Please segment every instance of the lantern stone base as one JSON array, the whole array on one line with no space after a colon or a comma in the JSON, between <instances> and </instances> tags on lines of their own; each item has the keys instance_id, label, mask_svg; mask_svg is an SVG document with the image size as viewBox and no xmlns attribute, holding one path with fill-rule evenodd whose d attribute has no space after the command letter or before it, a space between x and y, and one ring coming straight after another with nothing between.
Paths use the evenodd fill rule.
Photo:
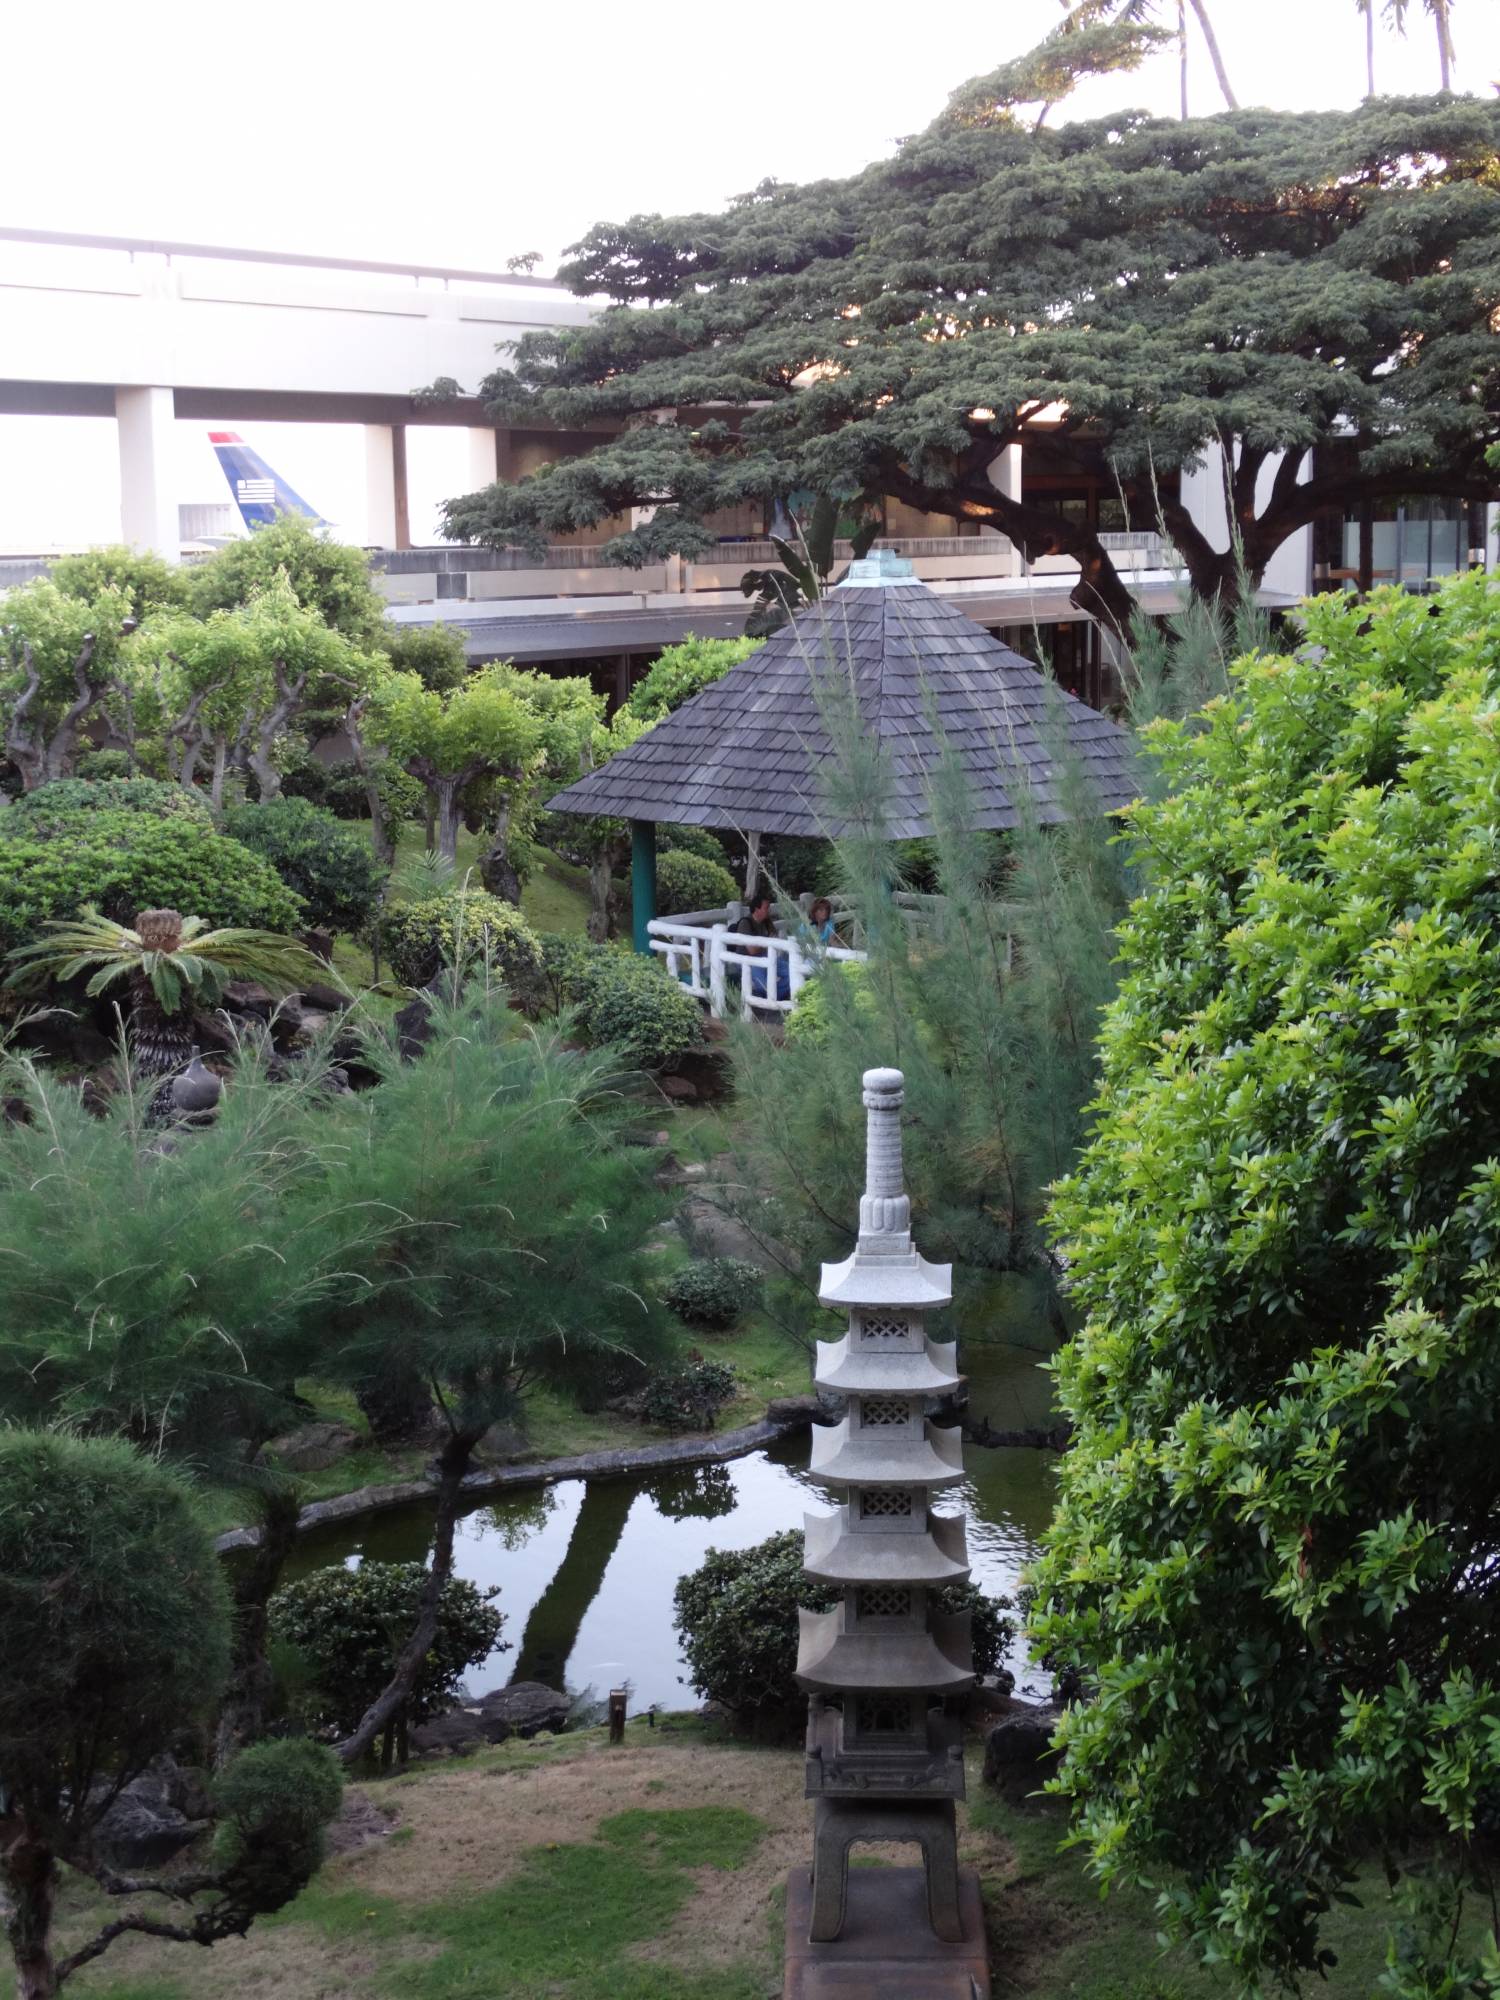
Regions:
<instances>
[{"instance_id":1,"label":"lantern stone base","mask_svg":"<svg viewBox=\"0 0 1500 2000\"><path fill-rule=\"evenodd\" d=\"M850 1870L843 1935L831 1942L810 1942L814 1890L810 1869L794 1868L788 1879L783 2000L991 2000L988 1951L978 1879L972 1870L961 1870L957 1882L962 1939L947 1943L935 1937L929 1920L924 1869L875 1867Z\"/></svg>"}]
</instances>

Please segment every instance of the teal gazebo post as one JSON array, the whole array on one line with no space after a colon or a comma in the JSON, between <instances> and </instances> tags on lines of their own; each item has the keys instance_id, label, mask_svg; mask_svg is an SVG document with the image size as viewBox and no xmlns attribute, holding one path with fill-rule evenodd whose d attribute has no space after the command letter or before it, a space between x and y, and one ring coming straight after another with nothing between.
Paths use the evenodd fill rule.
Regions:
<instances>
[{"instance_id":1,"label":"teal gazebo post","mask_svg":"<svg viewBox=\"0 0 1500 2000\"><path fill-rule=\"evenodd\" d=\"M656 850L656 827L653 821L631 819L632 934L634 951L649 955L652 946L648 927L657 914Z\"/></svg>"}]
</instances>

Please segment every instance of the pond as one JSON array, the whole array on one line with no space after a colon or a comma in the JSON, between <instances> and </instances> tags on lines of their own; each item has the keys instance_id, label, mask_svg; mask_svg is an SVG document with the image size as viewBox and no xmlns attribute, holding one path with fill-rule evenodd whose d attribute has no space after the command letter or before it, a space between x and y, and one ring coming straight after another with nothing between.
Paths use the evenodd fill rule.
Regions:
<instances>
[{"instance_id":1,"label":"pond","mask_svg":"<svg viewBox=\"0 0 1500 2000\"><path fill-rule=\"evenodd\" d=\"M629 1682L632 1712L651 1704L674 1709L692 1705L673 1625L672 1595L677 1579L700 1563L709 1548L744 1548L825 1508L830 1498L807 1474L808 1440L805 1431L734 1462L625 1479L568 1480L478 1505L460 1521L455 1551L456 1572L482 1587L499 1585L506 1647L466 1676L476 1693L518 1678L597 1692ZM974 1578L985 1591L1005 1596L1034 1552L1050 1511L1054 1456L1043 1451L966 1447L967 1481L939 1499L940 1512L965 1514ZM1000 1427L1047 1422L1050 1386L1039 1348L972 1341L964 1344L972 1410ZM288 1576L336 1562L423 1560L429 1548L430 1510L416 1506L308 1536L297 1548ZM1042 1684L1018 1643L1009 1663L1022 1684Z\"/></svg>"}]
</instances>

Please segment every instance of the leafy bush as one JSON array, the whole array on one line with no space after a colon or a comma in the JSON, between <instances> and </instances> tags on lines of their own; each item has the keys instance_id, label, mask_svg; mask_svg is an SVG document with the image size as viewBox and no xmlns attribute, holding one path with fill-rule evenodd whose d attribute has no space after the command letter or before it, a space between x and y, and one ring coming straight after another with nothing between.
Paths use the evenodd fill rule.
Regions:
<instances>
[{"instance_id":1,"label":"leafy bush","mask_svg":"<svg viewBox=\"0 0 1500 2000\"><path fill-rule=\"evenodd\" d=\"M807 980L797 994L796 1003L785 1023L785 1038L800 1046L823 1047L839 1033L851 1007L867 1019L873 1019L875 1008L867 966L858 962L838 960L825 963L813 978Z\"/></svg>"},{"instance_id":2,"label":"leafy bush","mask_svg":"<svg viewBox=\"0 0 1500 2000\"><path fill-rule=\"evenodd\" d=\"M675 1621L694 1688L704 1697L721 1703L742 1719L763 1727L784 1727L800 1718L806 1698L795 1682L799 1606L825 1611L838 1602L837 1593L807 1577L803 1570L803 1534L787 1530L745 1551L710 1550L702 1566L680 1579L674 1594ZM932 1593L931 1601L941 1612L970 1611L975 1671L989 1675L999 1665L1013 1632L1003 1600L989 1598L971 1583Z\"/></svg>"},{"instance_id":3,"label":"leafy bush","mask_svg":"<svg viewBox=\"0 0 1500 2000\"><path fill-rule=\"evenodd\" d=\"M269 1617L272 1638L297 1650L314 1684L301 1698L307 1721L338 1735L349 1734L388 1682L397 1657L415 1627L426 1576L425 1563L365 1562L356 1571L337 1566L317 1571L279 1589L270 1600ZM498 1590L482 1592L466 1580L450 1577L441 1594L437 1632L405 1712L407 1722L419 1722L450 1706L464 1672L495 1651L504 1620L492 1602Z\"/></svg>"},{"instance_id":4,"label":"leafy bush","mask_svg":"<svg viewBox=\"0 0 1500 2000\"><path fill-rule=\"evenodd\" d=\"M160 819L132 811L99 811L77 826L57 827L49 838L12 837L7 816L0 826L0 947L9 950L37 936L46 920L73 918L91 903L115 921L129 922L140 909L168 907L205 918L209 924L292 932L302 928L302 904L267 863L239 843L182 818Z\"/></svg>"},{"instance_id":5,"label":"leafy bush","mask_svg":"<svg viewBox=\"0 0 1500 2000\"><path fill-rule=\"evenodd\" d=\"M833 896L842 887L837 848L829 841L789 836L776 836L766 859L768 870L782 894L794 898L804 893Z\"/></svg>"},{"instance_id":6,"label":"leafy bush","mask_svg":"<svg viewBox=\"0 0 1500 2000\"><path fill-rule=\"evenodd\" d=\"M682 825L660 825L657 829L656 841L658 854L664 856L669 853L684 852L729 868L729 854L722 841L706 828Z\"/></svg>"},{"instance_id":7,"label":"leafy bush","mask_svg":"<svg viewBox=\"0 0 1500 2000\"><path fill-rule=\"evenodd\" d=\"M379 921L381 947L396 978L409 986L422 987L458 955L466 965L488 955L509 985L522 990L539 976L542 955L536 934L515 907L476 888L433 895L417 901L387 905Z\"/></svg>"},{"instance_id":8,"label":"leafy bush","mask_svg":"<svg viewBox=\"0 0 1500 2000\"><path fill-rule=\"evenodd\" d=\"M75 778L55 781L17 799L0 818L0 833L40 840L87 827L95 814L103 812L134 812L160 819L183 819L210 831L214 825L208 803L200 793L179 785L129 775L94 779Z\"/></svg>"},{"instance_id":9,"label":"leafy bush","mask_svg":"<svg viewBox=\"0 0 1500 2000\"><path fill-rule=\"evenodd\" d=\"M690 1325L711 1330L726 1329L757 1301L765 1280L760 1268L747 1261L730 1256L695 1261L676 1272L664 1288L663 1297L669 1308Z\"/></svg>"},{"instance_id":10,"label":"leafy bush","mask_svg":"<svg viewBox=\"0 0 1500 2000\"><path fill-rule=\"evenodd\" d=\"M595 947L580 1002L582 1023L589 1038L595 1045L611 1045L642 1068L661 1069L701 1042L702 1028L698 1004L668 975L657 958L606 947Z\"/></svg>"},{"instance_id":11,"label":"leafy bush","mask_svg":"<svg viewBox=\"0 0 1500 2000\"><path fill-rule=\"evenodd\" d=\"M1494 1253L1500 1222L1500 956L1495 951L1500 595L1478 574L1425 601L1390 590L1361 605L1324 596L1306 608L1307 651L1237 664L1231 695L1191 726L1159 722L1148 737L1172 789L1131 816L1156 878L1123 924L1121 989L1106 1018L1095 1136L1054 1200L1075 1295L1088 1318L1057 1361L1060 1397L1075 1429L1037 1586L1033 1634L1098 1690L1066 1718L1058 1782L1105 1878L1189 1877L1161 1906L1178 1930L1259 1990L1318 1964L1318 1920L1371 1847L1394 1867L1467 1846L1500 1731L1494 1567L1500 1352ZM1442 1946L1411 1992L1484 1991L1450 1970Z\"/></svg>"},{"instance_id":12,"label":"leafy bush","mask_svg":"<svg viewBox=\"0 0 1500 2000\"><path fill-rule=\"evenodd\" d=\"M353 759L340 759L326 764L314 759L283 778L283 796L305 797L343 821L368 821L370 813L365 777ZM379 793L389 820L403 822L421 817L424 795L423 786L390 759L376 759L374 766Z\"/></svg>"},{"instance_id":13,"label":"leafy bush","mask_svg":"<svg viewBox=\"0 0 1500 2000\"><path fill-rule=\"evenodd\" d=\"M358 931L372 916L384 874L366 839L303 797L284 797L235 807L224 816L224 831L269 862L284 882L303 899L307 924L345 932Z\"/></svg>"},{"instance_id":14,"label":"leafy bush","mask_svg":"<svg viewBox=\"0 0 1500 2000\"><path fill-rule=\"evenodd\" d=\"M718 908L738 898L738 886L732 874L721 864L684 851L672 851L660 856L657 866L657 898L659 911L664 915Z\"/></svg>"},{"instance_id":15,"label":"leafy bush","mask_svg":"<svg viewBox=\"0 0 1500 2000\"><path fill-rule=\"evenodd\" d=\"M77 779L93 781L131 778L133 774L131 759L124 750L90 749L81 752L74 761L74 774Z\"/></svg>"},{"instance_id":16,"label":"leafy bush","mask_svg":"<svg viewBox=\"0 0 1500 2000\"><path fill-rule=\"evenodd\" d=\"M734 1397L738 1380L732 1367L694 1355L680 1367L652 1372L635 1402L641 1420L672 1430L712 1430L720 1408Z\"/></svg>"}]
</instances>

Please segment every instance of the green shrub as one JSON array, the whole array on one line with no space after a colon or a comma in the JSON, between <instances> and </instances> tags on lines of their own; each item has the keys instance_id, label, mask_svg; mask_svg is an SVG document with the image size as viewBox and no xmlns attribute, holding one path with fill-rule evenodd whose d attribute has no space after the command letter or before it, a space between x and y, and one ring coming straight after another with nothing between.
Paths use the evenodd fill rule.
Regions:
<instances>
[{"instance_id":1,"label":"green shrub","mask_svg":"<svg viewBox=\"0 0 1500 2000\"><path fill-rule=\"evenodd\" d=\"M303 797L282 797L268 801L234 807L224 817L224 831L269 862L289 888L303 899L307 924L345 932L356 932L372 917L385 871L376 862L367 839Z\"/></svg>"},{"instance_id":2,"label":"green shrub","mask_svg":"<svg viewBox=\"0 0 1500 2000\"><path fill-rule=\"evenodd\" d=\"M787 1530L745 1551L710 1550L702 1566L680 1579L674 1594L675 1621L693 1687L704 1697L721 1703L743 1721L762 1727L783 1728L798 1722L806 1701L795 1680L799 1607L826 1611L838 1601L837 1593L807 1577L803 1570L803 1534ZM970 1611L975 1669L983 1675L994 1672L1014 1632L1003 1601L987 1597L972 1583L933 1592L930 1600L940 1612Z\"/></svg>"},{"instance_id":3,"label":"green shrub","mask_svg":"<svg viewBox=\"0 0 1500 2000\"><path fill-rule=\"evenodd\" d=\"M542 955L536 934L515 907L476 888L431 895L415 902L387 904L379 920L381 948L395 977L407 986L422 987L457 956L467 965L488 956L509 986L522 991L539 976Z\"/></svg>"},{"instance_id":4,"label":"green shrub","mask_svg":"<svg viewBox=\"0 0 1500 2000\"><path fill-rule=\"evenodd\" d=\"M213 1851L215 1866L232 1873L226 1888L244 1906L266 1915L286 1905L316 1872L326 1855L325 1828L340 1809L343 1793L343 1770L330 1748L304 1739L263 1742L241 1751L214 1780L212 1796L217 1822Z\"/></svg>"},{"instance_id":5,"label":"green shrub","mask_svg":"<svg viewBox=\"0 0 1500 2000\"><path fill-rule=\"evenodd\" d=\"M312 764L284 781L283 794L307 797L342 821L369 821L369 804L365 777L353 759L343 759L324 764L314 760ZM421 818L425 794L422 784L386 757L374 762L378 791L389 820L403 822Z\"/></svg>"},{"instance_id":6,"label":"green shrub","mask_svg":"<svg viewBox=\"0 0 1500 2000\"><path fill-rule=\"evenodd\" d=\"M74 776L78 779L90 781L129 779L133 774L131 759L124 750L95 749L82 751L74 761Z\"/></svg>"},{"instance_id":7,"label":"green shrub","mask_svg":"<svg viewBox=\"0 0 1500 2000\"><path fill-rule=\"evenodd\" d=\"M142 909L168 907L204 918L209 924L294 932L303 927L302 904L265 861L237 842L182 818L158 820L143 812L106 811L89 813L85 824L55 830L47 839L13 837L8 824L0 824L0 948L8 951L37 936L46 920L75 918L88 903L116 921L128 922Z\"/></svg>"},{"instance_id":8,"label":"green shrub","mask_svg":"<svg viewBox=\"0 0 1500 2000\"><path fill-rule=\"evenodd\" d=\"M874 1002L869 990L869 974L866 965L856 961L836 960L827 963L799 989L794 1007L785 1022L785 1037L796 1044L820 1047L839 1031L844 1015L840 1002L847 1001L863 1014L874 1017ZM844 989L837 1001L831 989L836 985Z\"/></svg>"},{"instance_id":9,"label":"green shrub","mask_svg":"<svg viewBox=\"0 0 1500 2000\"><path fill-rule=\"evenodd\" d=\"M763 1288L764 1276L760 1269L748 1261L730 1256L695 1261L676 1272L663 1290L663 1298L668 1307L689 1325L711 1330L725 1330L756 1302Z\"/></svg>"},{"instance_id":10,"label":"green shrub","mask_svg":"<svg viewBox=\"0 0 1500 2000\"><path fill-rule=\"evenodd\" d=\"M763 641L752 639L712 639L690 634L687 638L664 649L642 680L636 685L624 705L628 714L641 720L656 722L728 672L730 668L749 657Z\"/></svg>"},{"instance_id":11,"label":"green shrub","mask_svg":"<svg viewBox=\"0 0 1500 2000\"><path fill-rule=\"evenodd\" d=\"M679 1367L652 1372L636 1399L637 1412L643 1421L672 1430L712 1430L721 1407L734 1398L737 1382L735 1371L728 1365L693 1356Z\"/></svg>"},{"instance_id":12,"label":"green shrub","mask_svg":"<svg viewBox=\"0 0 1500 2000\"><path fill-rule=\"evenodd\" d=\"M1036 1585L1035 1638L1098 1691L1066 1716L1058 1783L1105 1878L1189 1881L1160 1907L1243 1990L1290 1986L1319 1960L1318 1919L1372 1849L1398 1867L1467 1852L1500 1729L1495 1571L1500 1332L1494 1247L1500 1238L1500 956L1496 949L1500 593L1478 573L1425 600L1386 590L1364 604L1323 596L1305 607L1306 651L1237 663L1230 695L1191 724L1157 723L1149 736L1171 788L1130 817L1155 879L1121 926L1121 988L1106 1017L1093 1139L1053 1202L1084 1327L1056 1360L1060 1398L1075 1428ZM1424 1947L1423 1993L1483 1991Z\"/></svg>"},{"instance_id":13,"label":"green shrub","mask_svg":"<svg viewBox=\"0 0 1500 2000\"><path fill-rule=\"evenodd\" d=\"M703 1035L699 1006L667 973L657 958L596 945L580 1001L581 1022L592 1044L612 1046L642 1068L656 1069L668 1065L699 1044Z\"/></svg>"},{"instance_id":14,"label":"green shrub","mask_svg":"<svg viewBox=\"0 0 1500 2000\"><path fill-rule=\"evenodd\" d=\"M657 901L660 914L667 915L719 908L737 898L739 887L728 869L721 864L684 851L672 851L660 856L657 866Z\"/></svg>"},{"instance_id":15,"label":"green shrub","mask_svg":"<svg viewBox=\"0 0 1500 2000\"><path fill-rule=\"evenodd\" d=\"M767 869L782 895L793 898L805 894L834 896L841 886L838 854L835 846L828 841L788 836L776 836L767 856Z\"/></svg>"},{"instance_id":16,"label":"green shrub","mask_svg":"<svg viewBox=\"0 0 1500 2000\"><path fill-rule=\"evenodd\" d=\"M681 825L661 825L657 827L656 841L658 854L664 856L669 853L684 852L729 868L729 854L722 841L706 828Z\"/></svg>"},{"instance_id":17,"label":"green shrub","mask_svg":"<svg viewBox=\"0 0 1500 2000\"><path fill-rule=\"evenodd\" d=\"M425 1563L363 1562L356 1571L337 1566L316 1571L277 1590L269 1605L270 1636L296 1650L313 1683L300 1697L306 1721L341 1736L351 1733L390 1678L396 1660L414 1628L426 1580ZM442 1589L436 1635L405 1710L407 1722L419 1722L450 1706L464 1672L496 1650L504 1618L493 1602L498 1590L482 1591L463 1579L451 1576Z\"/></svg>"},{"instance_id":18,"label":"green shrub","mask_svg":"<svg viewBox=\"0 0 1500 2000\"><path fill-rule=\"evenodd\" d=\"M185 820L212 831L213 821L207 800L200 793L182 786L146 778L109 776L96 779L77 778L55 781L17 799L0 818L0 833L42 840L88 827L95 814L131 812L158 819Z\"/></svg>"}]
</instances>

